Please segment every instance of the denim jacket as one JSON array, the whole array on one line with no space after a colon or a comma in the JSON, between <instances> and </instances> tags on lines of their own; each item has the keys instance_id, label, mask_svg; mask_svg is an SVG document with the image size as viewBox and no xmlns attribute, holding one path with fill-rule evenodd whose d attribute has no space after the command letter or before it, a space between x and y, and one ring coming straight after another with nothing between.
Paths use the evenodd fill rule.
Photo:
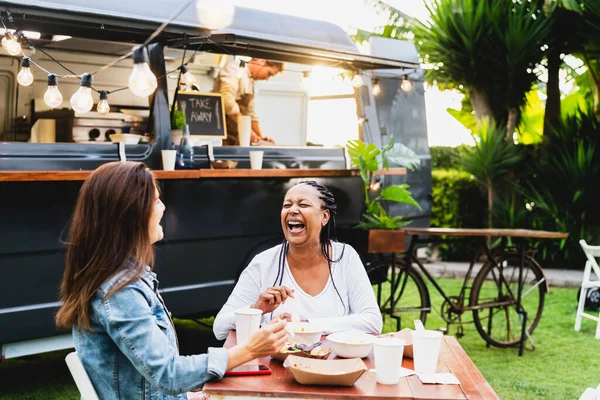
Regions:
<instances>
[{"instance_id":1,"label":"denim jacket","mask_svg":"<svg viewBox=\"0 0 600 400\"><path fill-rule=\"evenodd\" d=\"M222 378L228 363L227 350L222 348L209 348L208 354L185 356L179 356L177 339L172 320L158 291L158 282L155 275L148 266L142 278L126 286L107 299L103 297L116 282L130 272L129 268L121 272L103 284L91 302L90 322L94 333L73 327L73 335L76 350L101 400L127 400L186 399L186 392L200 388L206 381Z\"/></svg>"}]
</instances>

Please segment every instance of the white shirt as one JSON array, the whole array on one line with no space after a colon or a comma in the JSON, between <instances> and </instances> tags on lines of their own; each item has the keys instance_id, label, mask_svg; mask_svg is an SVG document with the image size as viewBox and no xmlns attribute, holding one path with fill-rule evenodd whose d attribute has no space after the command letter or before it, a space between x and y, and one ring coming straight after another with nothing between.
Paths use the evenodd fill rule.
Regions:
<instances>
[{"instance_id":1,"label":"white shirt","mask_svg":"<svg viewBox=\"0 0 600 400\"><path fill-rule=\"evenodd\" d=\"M332 242L332 258L335 262L341 255L339 262L331 264L331 275L323 290L315 296L308 295L296 282L285 259L282 282L275 282L280 267L279 260L281 245L276 246L257 255L242 273L232 293L214 321L213 330L217 339L224 340L231 330L235 329L235 310L251 305L258 300L260 294L269 287L282 285L294 290L295 309L302 320L307 320L322 327L325 334L342 331L358 331L368 333L380 333L382 328L382 317L370 282L359 256L351 246L337 242ZM290 303L286 302L278 307L272 314L273 317L286 312L291 314ZM263 314L263 324L271 319L271 313ZM334 287L334 282L339 292L339 296Z\"/></svg>"}]
</instances>

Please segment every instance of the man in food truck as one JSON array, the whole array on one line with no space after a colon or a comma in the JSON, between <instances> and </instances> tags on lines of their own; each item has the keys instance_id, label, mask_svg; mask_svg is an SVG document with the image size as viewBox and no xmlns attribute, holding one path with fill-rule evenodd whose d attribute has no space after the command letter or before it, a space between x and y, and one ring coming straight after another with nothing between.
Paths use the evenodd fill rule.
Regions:
<instances>
[{"instance_id":1,"label":"man in food truck","mask_svg":"<svg viewBox=\"0 0 600 400\"><path fill-rule=\"evenodd\" d=\"M255 109L254 90L254 80L267 80L283 71L284 67L283 63L254 58L246 63L234 60L226 65L220 72L215 82L213 91L222 93L226 116L227 137L224 141L224 145L240 145L238 133L238 116L249 116L251 120L251 132L250 143L257 143L262 142L275 143L271 138L263 136Z\"/></svg>"}]
</instances>

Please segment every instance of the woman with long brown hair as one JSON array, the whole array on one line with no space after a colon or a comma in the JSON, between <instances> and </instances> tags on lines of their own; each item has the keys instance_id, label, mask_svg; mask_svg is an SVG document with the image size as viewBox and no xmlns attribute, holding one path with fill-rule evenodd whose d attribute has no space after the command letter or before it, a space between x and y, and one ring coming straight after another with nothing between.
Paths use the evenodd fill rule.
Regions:
<instances>
[{"instance_id":1,"label":"woman with long brown hair","mask_svg":"<svg viewBox=\"0 0 600 400\"><path fill-rule=\"evenodd\" d=\"M209 348L208 354L180 356L173 322L158 291L158 280L152 271L154 256L153 243L162 239L163 233L160 221L165 210L153 175L144 164L133 162L116 162L103 165L91 174L81 188L72 220L68 241L67 260L61 290L62 305L56 317L57 326L72 329L75 347L100 399L186 399L186 392L198 389L208 380L221 378L226 371L255 358L275 353L285 344L285 321L276 321L262 328L244 345L228 348Z\"/></svg>"}]
</instances>

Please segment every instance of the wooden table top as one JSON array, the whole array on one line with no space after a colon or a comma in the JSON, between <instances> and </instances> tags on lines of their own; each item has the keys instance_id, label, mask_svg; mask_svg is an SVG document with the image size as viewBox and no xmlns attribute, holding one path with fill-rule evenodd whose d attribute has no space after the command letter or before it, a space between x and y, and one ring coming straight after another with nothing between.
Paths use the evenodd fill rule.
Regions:
<instances>
[{"instance_id":1,"label":"wooden table top","mask_svg":"<svg viewBox=\"0 0 600 400\"><path fill-rule=\"evenodd\" d=\"M375 374L367 371L357 381L353 387L315 386L307 386L297 383L279 361L266 357L254 361L259 363L269 365L272 371L271 375L261 376L225 377L220 381L207 383L204 387L204 393L217 397L268 397L306 399L324 398L331 399L347 398L392 399L499 399L496 394L454 337L447 336L443 338L437 372L452 372L462 384L458 385L446 385L422 384L417 375L401 378L397 385L377 385ZM224 347L230 347L236 344L235 332L231 332ZM369 369L374 368L373 353L363 360ZM406 368L413 369L413 360L405 357L401 365ZM328 342L324 336L322 345L328 348ZM334 353L329 358L336 358Z\"/></svg>"},{"instance_id":2,"label":"wooden table top","mask_svg":"<svg viewBox=\"0 0 600 400\"><path fill-rule=\"evenodd\" d=\"M532 238L541 238L562 239L568 237L568 233L545 231L522 229L487 229L465 228L404 228L403 230L409 235L438 236L462 236L485 237L509 237Z\"/></svg>"},{"instance_id":3,"label":"wooden table top","mask_svg":"<svg viewBox=\"0 0 600 400\"><path fill-rule=\"evenodd\" d=\"M152 171L156 178L160 180L173 179L196 179L219 178L284 178L323 177L355 177L360 176L360 172L355 169L269 169L255 170L238 168L240 169L213 169L179 170L172 171L156 170ZM84 181L93 171L0 171L0 182L37 181ZM406 168L391 168L387 170L378 171L375 175L406 175Z\"/></svg>"}]
</instances>

